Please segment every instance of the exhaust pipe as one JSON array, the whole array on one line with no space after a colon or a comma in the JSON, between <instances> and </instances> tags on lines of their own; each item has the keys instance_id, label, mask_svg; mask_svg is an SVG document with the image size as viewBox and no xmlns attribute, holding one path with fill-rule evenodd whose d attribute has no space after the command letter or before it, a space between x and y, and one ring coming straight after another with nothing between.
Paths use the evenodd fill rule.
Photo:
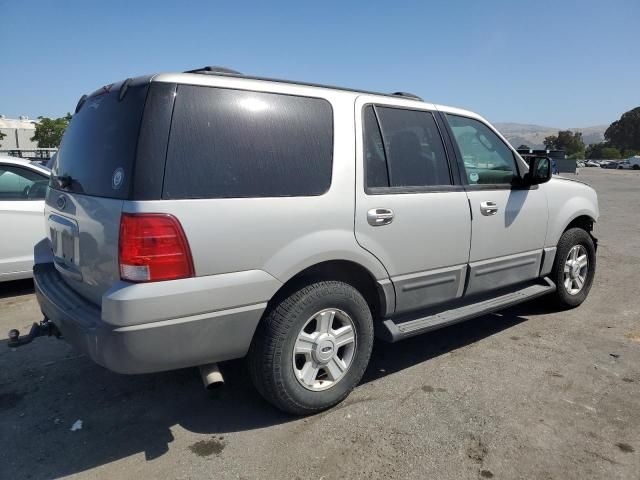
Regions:
<instances>
[{"instance_id":1,"label":"exhaust pipe","mask_svg":"<svg viewBox=\"0 0 640 480\"><path fill-rule=\"evenodd\" d=\"M222 375L218 367L217 363L210 363L212 364L203 365L199 367L200 374L204 384L205 389L210 390L221 386L225 383Z\"/></svg>"}]
</instances>

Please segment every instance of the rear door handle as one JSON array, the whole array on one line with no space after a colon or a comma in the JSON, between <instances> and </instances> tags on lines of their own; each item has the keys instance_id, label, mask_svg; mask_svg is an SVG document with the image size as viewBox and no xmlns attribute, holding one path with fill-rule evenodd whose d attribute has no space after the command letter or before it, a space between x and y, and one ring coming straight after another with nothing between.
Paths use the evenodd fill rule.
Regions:
<instances>
[{"instance_id":1,"label":"rear door handle","mask_svg":"<svg viewBox=\"0 0 640 480\"><path fill-rule=\"evenodd\" d=\"M480 208L482 215L487 216L495 215L498 211L498 208L496 203L492 201L485 201L480 204Z\"/></svg>"},{"instance_id":2,"label":"rear door handle","mask_svg":"<svg viewBox=\"0 0 640 480\"><path fill-rule=\"evenodd\" d=\"M390 224L393 220L394 216L393 210L385 208L376 208L368 210L367 215L367 220L370 225L375 226L381 226Z\"/></svg>"}]
</instances>

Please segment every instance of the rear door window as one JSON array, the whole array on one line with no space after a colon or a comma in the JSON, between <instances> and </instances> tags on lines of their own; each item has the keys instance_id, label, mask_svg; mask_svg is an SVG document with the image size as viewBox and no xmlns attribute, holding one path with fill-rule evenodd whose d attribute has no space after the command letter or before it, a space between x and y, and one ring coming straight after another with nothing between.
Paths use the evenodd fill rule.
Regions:
<instances>
[{"instance_id":1,"label":"rear door window","mask_svg":"<svg viewBox=\"0 0 640 480\"><path fill-rule=\"evenodd\" d=\"M427 111L377 106L367 106L364 111L365 151L367 188L386 187L428 187L447 186L452 184L448 161L442 139L432 113Z\"/></svg>"},{"instance_id":2,"label":"rear door window","mask_svg":"<svg viewBox=\"0 0 640 480\"><path fill-rule=\"evenodd\" d=\"M333 117L331 105L324 99L279 94L199 86L182 85L178 87L168 148L163 193L163 198L173 199L186 198L268 197L321 195L328 190L331 182L333 147Z\"/></svg>"},{"instance_id":3,"label":"rear door window","mask_svg":"<svg viewBox=\"0 0 640 480\"><path fill-rule=\"evenodd\" d=\"M365 106L363 117L364 139L365 170L366 174L366 188L389 187L389 178L385 152L381 134L374 110L372 105Z\"/></svg>"},{"instance_id":4,"label":"rear door window","mask_svg":"<svg viewBox=\"0 0 640 480\"><path fill-rule=\"evenodd\" d=\"M130 86L121 100L119 94L119 89L105 87L104 92L88 98L79 111L75 114L66 130L53 168L52 187L57 188L54 176L69 176L71 180L69 191L95 196L125 199L129 197L133 165L135 160L137 143L148 84L142 84L135 86Z\"/></svg>"}]
</instances>

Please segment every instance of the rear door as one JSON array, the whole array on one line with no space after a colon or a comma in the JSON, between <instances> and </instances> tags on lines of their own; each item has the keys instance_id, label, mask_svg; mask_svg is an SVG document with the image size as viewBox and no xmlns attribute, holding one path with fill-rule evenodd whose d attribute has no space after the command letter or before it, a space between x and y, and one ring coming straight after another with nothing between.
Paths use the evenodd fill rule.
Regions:
<instances>
[{"instance_id":1,"label":"rear door","mask_svg":"<svg viewBox=\"0 0 640 480\"><path fill-rule=\"evenodd\" d=\"M43 223L44 198L48 180L47 176L30 168L11 164L0 164L0 225L3 231L0 246L0 280L18 278L30 275L33 265L34 245L45 237L45 231Z\"/></svg>"},{"instance_id":2,"label":"rear door","mask_svg":"<svg viewBox=\"0 0 640 480\"><path fill-rule=\"evenodd\" d=\"M456 184L455 164L449 164L447 150L432 106L408 100L385 101L377 97L361 96L355 101L357 147L355 233L359 244L377 257L386 267L396 290L396 313L418 309L460 297L463 291L470 244L470 216L467 198L461 185Z\"/></svg>"},{"instance_id":3,"label":"rear door","mask_svg":"<svg viewBox=\"0 0 640 480\"><path fill-rule=\"evenodd\" d=\"M472 236L469 264L470 271L467 295L476 294L523 282L538 277L546 232L548 213L547 200L543 186L521 187L514 181L520 174L514 151L486 124L478 119L445 113L457 148L460 168L472 212Z\"/></svg>"}]
</instances>

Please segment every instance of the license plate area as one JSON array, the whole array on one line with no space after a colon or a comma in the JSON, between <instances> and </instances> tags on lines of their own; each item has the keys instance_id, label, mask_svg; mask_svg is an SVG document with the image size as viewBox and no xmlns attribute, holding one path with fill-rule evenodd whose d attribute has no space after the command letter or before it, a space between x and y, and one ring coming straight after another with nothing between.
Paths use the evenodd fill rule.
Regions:
<instances>
[{"instance_id":1,"label":"license plate area","mask_svg":"<svg viewBox=\"0 0 640 480\"><path fill-rule=\"evenodd\" d=\"M79 230L76 221L55 214L51 214L48 219L49 234L55 266L61 271L78 279L81 279L80 271L79 244Z\"/></svg>"}]
</instances>

